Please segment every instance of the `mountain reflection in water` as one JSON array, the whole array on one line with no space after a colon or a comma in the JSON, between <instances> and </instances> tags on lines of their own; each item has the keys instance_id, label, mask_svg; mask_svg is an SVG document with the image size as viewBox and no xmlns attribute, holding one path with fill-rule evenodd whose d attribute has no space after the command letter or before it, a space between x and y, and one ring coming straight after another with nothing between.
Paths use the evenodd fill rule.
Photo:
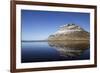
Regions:
<instances>
[{"instance_id":1,"label":"mountain reflection in water","mask_svg":"<svg viewBox=\"0 0 100 73\"><path fill-rule=\"evenodd\" d=\"M84 51L90 47L89 44L90 44L89 41L50 41L48 42L49 46L50 46L54 48L59 52L61 56L70 57L76 57L81 55Z\"/></svg>"},{"instance_id":2,"label":"mountain reflection in water","mask_svg":"<svg viewBox=\"0 0 100 73\"><path fill-rule=\"evenodd\" d=\"M49 42L45 41L43 42L35 41L33 42L22 42L21 47L21 61L22 63L35 62L41 62L56 61L61 61L76 60L86 60L90 59L90 54L89 41L47 41Z\"/></svg>"}]
</instances>

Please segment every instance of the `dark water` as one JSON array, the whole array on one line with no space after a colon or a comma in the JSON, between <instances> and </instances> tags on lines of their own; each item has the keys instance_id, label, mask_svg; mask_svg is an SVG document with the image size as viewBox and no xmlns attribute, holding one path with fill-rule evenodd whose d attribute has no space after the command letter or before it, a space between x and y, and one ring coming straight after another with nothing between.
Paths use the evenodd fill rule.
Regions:
<instances>
[{"instance_id":1,"label":"dark water","mask_svg":"<svg viewBox=\"0 0 100 73\"><path fill-rule=\"evenodd\" d=\"M64 41L54 41L50 42L22 42L21 57L21 61L22 63L33 62L40 62L55 61L60 61L75 60L83 60L90 59L90 53L89 42L87 41L66 41L68 42Z\"/></svg>"}]
</instances>

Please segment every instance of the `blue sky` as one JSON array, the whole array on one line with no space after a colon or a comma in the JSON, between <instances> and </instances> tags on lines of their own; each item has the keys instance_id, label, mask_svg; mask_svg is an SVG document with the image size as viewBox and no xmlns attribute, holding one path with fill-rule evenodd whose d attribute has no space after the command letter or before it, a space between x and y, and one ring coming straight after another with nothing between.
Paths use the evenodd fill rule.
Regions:
<instances>
[{"instance_id":1,"label":"blue sky","mask_svg":"<svg viewBox=\"0 0 100 73\"><path fill-rule=\"evenodd\" d=\"M85 29L85 30L89 32L90 30L90 14L88 13L70 12L66 12L50 11L44 11L28 10L21 10L21 31L22 29L21 34L22 40L43 40L48 38L48 36L55 32L59 29L59 26L64 25L70 23L74 23L80 26Z\"/></svg>"}]
</instances>

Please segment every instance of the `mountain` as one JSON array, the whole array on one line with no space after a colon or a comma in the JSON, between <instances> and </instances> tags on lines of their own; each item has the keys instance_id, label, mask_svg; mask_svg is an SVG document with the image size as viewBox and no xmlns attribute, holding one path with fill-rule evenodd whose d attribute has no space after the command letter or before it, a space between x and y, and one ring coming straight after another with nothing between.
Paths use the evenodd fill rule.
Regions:
<instances>
[{"instance_id":1,"label":"mountain","mask_svg":"<svg viewBox=\"0 0 100 73\"><path fill-rule=\"evenodd\" d=\"M57 30L59 31L57 31L53 34L48 37L49 42L50 41L55 40L89 40L90 34L89 36L89 32L85 31L84 29L79 26L75 24L65 24L67 25L59 26L61 27Z\"/></svg>"}]
</instances>

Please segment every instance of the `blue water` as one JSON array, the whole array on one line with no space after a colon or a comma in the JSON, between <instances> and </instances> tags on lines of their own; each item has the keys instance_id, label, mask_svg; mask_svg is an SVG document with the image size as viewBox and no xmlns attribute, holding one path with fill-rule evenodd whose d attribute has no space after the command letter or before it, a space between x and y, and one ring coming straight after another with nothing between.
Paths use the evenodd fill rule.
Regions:
<instances>
[{"instance_id":1,"label":"blue water","mask_svg":"<svg viewBox=\"0 0 100 73\"><path fill-rule=\"evenodd\" d=\"M56 61L60 61L75 60L83 60L90 59L90 48L89 48L86 46L85 48L83 43L83 47L81 50L80 45L80 43L78 47L78 45L74 46L76 45L73 46L72 44L72 47L68 45L67 46L65 45L61 46L63 45L59 46L59 44L58 44L51 46L53 44L48 44L48 42L22 42L21 47L21 61L22 63L35 62L41 62ZM75 46L75 49L74 47Z\"/></svg>"}]
</instances>

